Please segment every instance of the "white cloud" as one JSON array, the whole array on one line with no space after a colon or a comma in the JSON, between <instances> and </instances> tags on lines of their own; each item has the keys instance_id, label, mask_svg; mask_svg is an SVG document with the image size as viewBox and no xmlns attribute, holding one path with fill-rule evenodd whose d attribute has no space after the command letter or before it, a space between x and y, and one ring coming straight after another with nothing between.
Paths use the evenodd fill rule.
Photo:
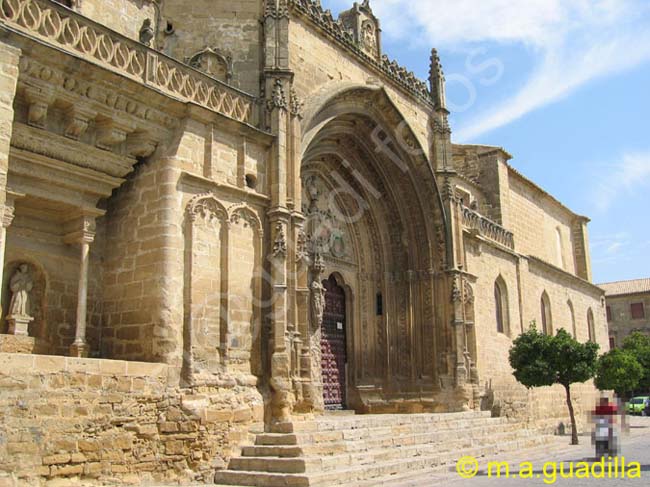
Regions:
<instances>
[{"instance_id":1,"label":"white cloud","mask_svg":"<svg viewBox=\"0 0 650 487\"><path fill-rule=\"evenodd\" d=\"M641 190L650 190L650 151L646 152L633 152L624 154L618 163L605 167L604 170L598 171L601 175L599 181L596 185L592 196L593 202L597 209L603 211L608 209L614 201L620 198L629 197Z\"/></svg>"},{"instance_id":2,"label":"white cloud","mask_svg":"<svg viewBox=\"0 0 650 487\"><path fill-rule=\"evenodd\" d=\"M477 137L509 123L534 110L561 99L591 80L623 71L650 60L650 3L645 0L435 0L372 0L371 5L382 22L382 28L387 36L402 42L435 46L440 48L459 49L473 43L494 43L527 46L538 61L524 85L516 92L500 100L456 129L454 138L460 141L476 141ZM328 4L335 10L349 8L351 0L329 0Z\"/></svg>"}]
</instances>

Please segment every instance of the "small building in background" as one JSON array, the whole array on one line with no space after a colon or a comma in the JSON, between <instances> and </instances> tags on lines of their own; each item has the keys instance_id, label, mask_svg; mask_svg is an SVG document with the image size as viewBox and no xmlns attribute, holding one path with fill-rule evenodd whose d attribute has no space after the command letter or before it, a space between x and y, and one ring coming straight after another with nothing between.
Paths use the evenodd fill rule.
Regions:
<instances>
[{"instance_id":1,"label":"small building in background","mask_svg":"<svg viewBox=\"0 0 650 487\"><path fill-rule=\"evenodd\" d=\"M650 335L650 278L640 279L599 284L601 288L605 290L607 319L609 331L610 348L620 347L627 336L636 330Z\"/></svg>"}]
</instances>

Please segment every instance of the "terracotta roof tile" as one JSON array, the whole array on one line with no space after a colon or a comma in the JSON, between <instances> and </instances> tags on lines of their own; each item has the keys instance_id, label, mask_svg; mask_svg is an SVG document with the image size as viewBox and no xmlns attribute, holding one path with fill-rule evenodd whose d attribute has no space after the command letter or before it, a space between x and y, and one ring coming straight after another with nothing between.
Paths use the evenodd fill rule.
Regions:
<instances>
[{"instance_id":1,"label":"terracotta roof tile","mask_svg":"<svg viewBox=\"0 0 650 487\"><path fill-rule=\"evenodd\" d=\"M605 290L606 296L610 296L650 292L650 278L631 280L599 284L599 287Z\"/></svg>"}]
</instances>

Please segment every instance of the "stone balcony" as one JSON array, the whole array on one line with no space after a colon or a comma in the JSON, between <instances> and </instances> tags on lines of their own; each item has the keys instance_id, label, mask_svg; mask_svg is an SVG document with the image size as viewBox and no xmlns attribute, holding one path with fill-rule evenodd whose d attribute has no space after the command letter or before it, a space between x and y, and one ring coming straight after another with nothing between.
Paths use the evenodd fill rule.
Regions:
<instances>
[{"instance_id":1,"label":"stone balcony","mask_svg":"<svg viewBox=\"0 0 650 487\"><path fill-rule=\"evenodd\" d=\"M462 223L463 227L485 238L508 248L514 250L514 234L498 224L475 211L459 203L460 210L462 217Z\"/></svg>"},{"instance_id":2,"label":"stone balcony","mask_svg":"<svg viewBox=\"0 0 650 487\"><path fill-rule=\"evenodd\" d=\"M0 4L0 23L7 28L86 60L141 83L178 100L194 103L238 121L256 126L258 118L256 98L192 68L140 43L119 34L58 4L44 0L3 0Z\"/></svg>"}]
</instances>

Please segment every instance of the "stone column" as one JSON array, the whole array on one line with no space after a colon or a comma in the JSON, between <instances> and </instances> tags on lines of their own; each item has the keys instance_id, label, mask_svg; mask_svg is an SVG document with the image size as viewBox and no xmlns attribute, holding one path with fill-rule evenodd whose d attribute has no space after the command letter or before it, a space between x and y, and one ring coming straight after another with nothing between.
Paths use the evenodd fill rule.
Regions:
<instances>
[{"instance_id":1,"label":"stone column","mask_svg":"<svg viewBox=\"0 0 650 487\"><path fill-rule=\"evenodd\" d=\"M94 241L95 233L95 216L84 214L68 223L69 226L79 228L78 230L68 233L65 238L66 243L75 244L80 244L80 259L75 334L75 339L70 348L70 355L74 357L84 357L88 356L88 347L86 339L87 311L88 273L89 256L90 244Z\"/></svg>"}]
</instances>

